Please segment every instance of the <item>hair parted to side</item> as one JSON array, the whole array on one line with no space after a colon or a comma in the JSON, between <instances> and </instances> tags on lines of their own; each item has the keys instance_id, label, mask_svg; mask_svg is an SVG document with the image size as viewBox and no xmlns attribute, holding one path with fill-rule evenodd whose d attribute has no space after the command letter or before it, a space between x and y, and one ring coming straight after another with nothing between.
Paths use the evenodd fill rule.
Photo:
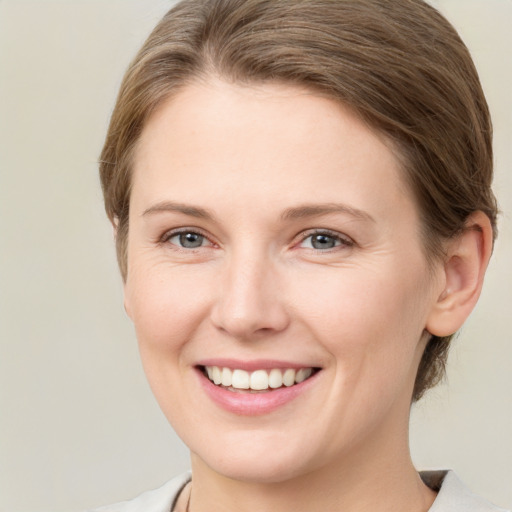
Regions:
<instances>
[{"instance_id":1,"label":"hair parted to side","mask_svg":"<svg viewBox=\"0 0 512 512\"><path fill-rule=\"evenodd\" d=\"M284 82L308 88L349 106L371 127L385 136L396 150L407 182L418 205L426 256L432 261L443 256L441 242L460 233L468 216L477 209L487 214L496 233L497 206L492 190L492 128L487 104L470 54L455 30L441 14L421 0L183 0L168 12L153 31L127 70L112 116L100 161L100 173L107 214L117 228L117 255L123 279L127 276L127 240L133 155L146 121L161 103L191 82L215 76L238 83ZM442 338L433 336L427 346L420 364L412 400L418 400L424 392L442 379L451 336Z\"/></svg>"}]
</instances>

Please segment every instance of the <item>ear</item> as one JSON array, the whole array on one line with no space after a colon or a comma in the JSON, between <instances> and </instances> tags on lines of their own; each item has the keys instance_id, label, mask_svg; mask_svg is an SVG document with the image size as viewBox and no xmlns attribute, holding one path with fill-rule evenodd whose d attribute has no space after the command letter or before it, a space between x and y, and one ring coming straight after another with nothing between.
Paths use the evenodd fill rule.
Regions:
<instances>
[{"instance_id":1,"label":"ear","mask_svg":"<svg viewBox=\"0 0 512 512\"><path fill-rule=\"evenodd\" d=\"M113 231L113 234L114 240L118 240L117 239L119 220L117 216L111 218L111 222Z\"/></svg>"},{"instance_id":2,"label":"ear","mask_svg":"<svg viewBox=\"0 0 512 512\"><path fill-rule=\"evenodd\" d=\"M129 318L133 320L132 313L131 291L131 287L128 281L128 279L126 279L123 283L123 303L124 309Z\"/></svg>"},{"instance_id":3,"label":"ear","mask_svg":"<svg viewBox=\"0 0 512 512\"><path fill-rule=\"evenodd\" d=\"M426 328L432 335L442 337L451 335L457 331L468 317L476 304L482 288L485 272L492 252L493 238L493 232L489 218L480 210L470 215L461 234L449 242L447 248L447 255L443 267L444 288L438 298L429 315Z\"/></svg>"}]
</instances>

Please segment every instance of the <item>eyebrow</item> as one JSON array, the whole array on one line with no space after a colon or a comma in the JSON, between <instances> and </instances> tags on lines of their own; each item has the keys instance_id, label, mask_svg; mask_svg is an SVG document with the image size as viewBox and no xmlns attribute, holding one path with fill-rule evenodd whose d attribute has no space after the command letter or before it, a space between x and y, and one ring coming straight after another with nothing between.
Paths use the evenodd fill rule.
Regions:
<instances>
[{"instance_id":1,"label":"eyebrow","mask_svg":"<svg viewBox=\"0 0 512 512\"><path fill-rule=\"evenodd\" d=\"M282 220L298 219L324 215L334 213L340 213L349 215L360 220L375 222L375 219L368 213L362 210L351 207L347 205L335 203L328 203L324 204L305 204L285 210L281 216Z\"/></svg>"},{"instance_id":2,"label":"eyebrow","mask_svg":"<svg viewBox=\"0 0 512 512\"><path fill-rule=\"evenodd\" d=\"M200 207L172 201L163 201L152 206L144 211L142 215L143 216L149 215L162 212L178 212L190 216L210 220L214 218L214 215L206 209Z\"/></svg>"},{"instance_id":3,"label":"eyebrow","mask_svg":"<svg viewBox=\"0 0 512 512\"><path fill-rule=\"evenodd\" d=\"M365 211L341 204L335 203L327 203L323 204L306 204L286 209L281 215L281 220L292 220L311 217L324 215L334 213L340 213L349 215L357 219L374 222L376 221L372 216ZM143 212L142 216L163 212L176 212L201 219L214 220L214 215L208 210L200 207L182 203L170 201L163 201L150 207Z\"/></svg>"}]
</instances>

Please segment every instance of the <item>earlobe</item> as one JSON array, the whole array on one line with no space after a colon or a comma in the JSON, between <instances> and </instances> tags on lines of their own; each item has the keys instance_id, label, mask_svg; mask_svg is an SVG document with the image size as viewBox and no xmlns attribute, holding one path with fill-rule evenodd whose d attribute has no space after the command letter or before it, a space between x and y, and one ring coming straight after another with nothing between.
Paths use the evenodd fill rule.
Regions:
<instances>
[{"instance_id":1,"label":"earlobe","mask_svg":"<svg viewBox=\"0 0 512 512\"><path fill-rule=\"evenodd\" d=\"M456 332L463 324L470 314L477 302L482 288L485 272L492 252L493 234L489 218L480 210L470 215L461 234L448 243L446 260L443 267L444 277L444 288L439 296L430 313L426 328L432 335L441 337L448 336Z\"/></svg>"}]
</instances>

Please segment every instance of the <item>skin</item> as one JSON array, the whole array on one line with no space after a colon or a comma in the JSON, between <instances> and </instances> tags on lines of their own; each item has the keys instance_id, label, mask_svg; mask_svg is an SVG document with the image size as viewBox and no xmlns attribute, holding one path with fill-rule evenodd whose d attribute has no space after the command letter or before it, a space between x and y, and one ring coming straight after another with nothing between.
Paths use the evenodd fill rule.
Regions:
<instances>
[{"instance_id":1,"label":"skin","mask_svg":"<svg viewBox=\"0 0 512 512\"><path fill-rule=\"evenodd\" d=\"M191 450L193 479L190 509L194 512L211 510L212 501L216 511L361 510L425 511L436 497L420 480L408 453L408 424L411 395L419 361L430 332L436 334L454 329L476 300L490 247L487 238L471 234L455 247L472 254L477 277L471 280L463 272L469 264L459 253L429 270L419 234L419 218L414 200L402 181L400 167L390 147L351 112L335 102L294 86L275 84L242 86L213 79L190 85L162 105L151 117L143 132L135 157L131 201L125 307L135 326L144 368L155 396L171 424ZM295 399L267 415L238 416L217 406L202 389L195 365L206 358L273 359L322 368L310 386ZM201 234L201 247L185 248L175 230ZM332 248L314 248L311 233L326 233ZM462 299L461 290L473 283L471 299Z\"/></svg>"}]
</instances>

